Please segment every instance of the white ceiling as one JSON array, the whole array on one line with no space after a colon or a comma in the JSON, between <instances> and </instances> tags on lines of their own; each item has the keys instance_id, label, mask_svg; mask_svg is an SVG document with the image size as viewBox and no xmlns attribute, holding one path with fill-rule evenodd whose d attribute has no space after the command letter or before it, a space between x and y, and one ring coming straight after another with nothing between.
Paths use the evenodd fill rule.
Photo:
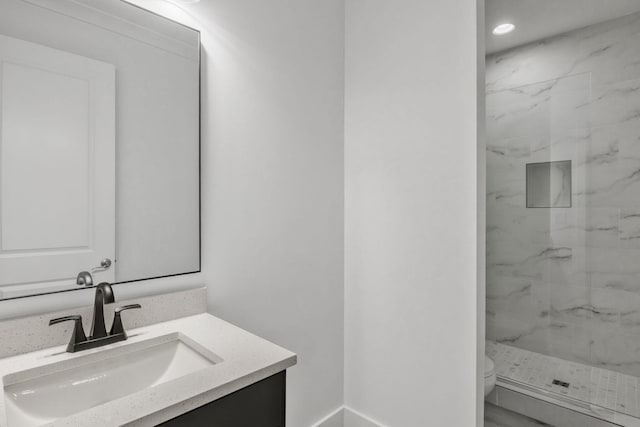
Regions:
<instances>
[{"instance_id":1,"label":"white ceiling","mask_svg":"<svg viewBox=\"0 0 640 427\"><path fill-rule=\"evenodd\" d=\"M640 11L640 0L486 0L486 53L492 53L555 35ZM492 34L493 27L503 22L511 22L517 27L513 32L502 36L496 36Z\"/></svg>"}]
</instances>

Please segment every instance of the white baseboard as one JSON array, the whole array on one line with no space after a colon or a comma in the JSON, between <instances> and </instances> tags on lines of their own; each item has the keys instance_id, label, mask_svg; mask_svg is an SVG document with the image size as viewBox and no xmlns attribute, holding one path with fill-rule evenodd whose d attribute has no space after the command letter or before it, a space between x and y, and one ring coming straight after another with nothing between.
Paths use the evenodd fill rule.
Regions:
<instances>
[{"instance_id":1,"label":"white baseboard","mask_svg":"<svg viewBox=\"0 0 640 427\"><path fill-rule=\"evenodd\" d=\"M385 426L373 420L367 416L359 412L345 406L342 406L334 411L317 423L311 427L385 427Z\"/></svg>"},{"instance_id":2,"label":"white baseboard","mask_svg":"<svg viewBox=\"0 0 640 427\"><path fill-rule=\"evenodd\" d=\"M342 406L332 412L321 420L311 426L312 427L344 427L344 406Z\"/></svg>"},{"instance_id":3,"label":"white baseboard","mask_svg":"<svg viewBox=\"0 0 640 427\"><path fill-rule=\"evenodd\" d=\"M369 417L353 409L344 406L344 427L387 427L382 424L375 421Z\"/></svg>"}]
</instances>

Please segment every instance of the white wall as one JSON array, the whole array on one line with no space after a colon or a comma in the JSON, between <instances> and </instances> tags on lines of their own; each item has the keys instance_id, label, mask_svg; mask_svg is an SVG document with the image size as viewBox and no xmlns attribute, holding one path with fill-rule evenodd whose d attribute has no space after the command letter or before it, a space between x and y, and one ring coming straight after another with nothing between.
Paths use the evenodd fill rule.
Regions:
<instances>
[{"instance_id":1,"label":"white wall","mask_svg":"<svg viewBox=\"0 0 640 427\"><path fill-rule=\"evenodd\" d=\"M295 352L299 355L298 365L288 371L287 424L296 427L309 426L343 404L343 102L344 4L342 0L234 0L210 0L182 9L192 16L184 16L174 6L151 1L138 1L201 29L204 53L203 88L203 271L209 288L210 312Z\"/></svg>"},{"instance_id":2,"label":"white wall","mask_svg":"<svg viewBox=\"0 0 640 427\"><path fill-rule=\"evenodd\" d=\"M477 181L477 44L476 0L445 1L401 0L346 0L346 41L345 168L346 172L345 353L345 404L385 425L401 427L475 425L479 411L477 360Z\"/></svg>"},{"instance_id":3,"label":"white wall","mask_svg":"<svg viewBox=\"0 0 640 427\"><path fill-rule=\"evenodd\" d=\"M309 426L343 403L343 45L343 0L211 0L201 3L202 13L210 22L203 38L206 55L204 134L205 246L204 268L210 292L211 312L296 352L299 357L297 366L288 371L287 424L293 427Z\"/></svg>"}]
</instances>

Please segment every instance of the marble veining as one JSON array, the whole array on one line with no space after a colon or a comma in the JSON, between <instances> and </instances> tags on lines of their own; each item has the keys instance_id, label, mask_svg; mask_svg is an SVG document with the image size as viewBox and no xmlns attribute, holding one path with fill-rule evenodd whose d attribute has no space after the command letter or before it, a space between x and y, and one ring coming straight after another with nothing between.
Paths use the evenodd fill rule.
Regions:
<instances>
[{"instance_id":1,"label":"marble veining","mask_svg":"<svg viewBox=\"0 0 640 427\"><path fill-rule=\"evenodd\" d=\"M640 12L492 55L487 58L486 90L487 142L487 338L526 350L637 377L640 369ZM571 160L571 208L526 209L526 164Z\"/></svg>"},{"instance_id":2,"label":"marble veining","mask_svg":"<svg viewBox=\"0 0 640 427\"><path fill-rule=\"evenodd\" d=\"M640 52L637 47L640 37L638 30L640 23L640 12L621 18L569 32L555 37L539 41L492 55L487 58L487 90L496 91L521 86L523 82L543 82L587 71L594 73L594 81L598 84L614 83L640 77Z\"/></svg>"}]
</instances>

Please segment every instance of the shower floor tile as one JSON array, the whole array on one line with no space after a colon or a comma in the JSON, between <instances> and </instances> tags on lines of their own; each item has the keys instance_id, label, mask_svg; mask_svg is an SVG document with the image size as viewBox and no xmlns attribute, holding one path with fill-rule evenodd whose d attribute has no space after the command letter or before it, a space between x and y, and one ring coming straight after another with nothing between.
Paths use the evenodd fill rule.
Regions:
<instances>
[{"instance_id":1,"label":"shower floor tile","mask_svg":"<svg viewBox=\"0 0 640 427\"><path fill-rule=\"evenodd\" d=\"M588 403L636 417L640 417L640 406L638 390L640 386L640 378L612 371L565 360L498 343L487 341L486 346L486 353L494 361L497 376Z\"/></svg>"}]
</instances>

